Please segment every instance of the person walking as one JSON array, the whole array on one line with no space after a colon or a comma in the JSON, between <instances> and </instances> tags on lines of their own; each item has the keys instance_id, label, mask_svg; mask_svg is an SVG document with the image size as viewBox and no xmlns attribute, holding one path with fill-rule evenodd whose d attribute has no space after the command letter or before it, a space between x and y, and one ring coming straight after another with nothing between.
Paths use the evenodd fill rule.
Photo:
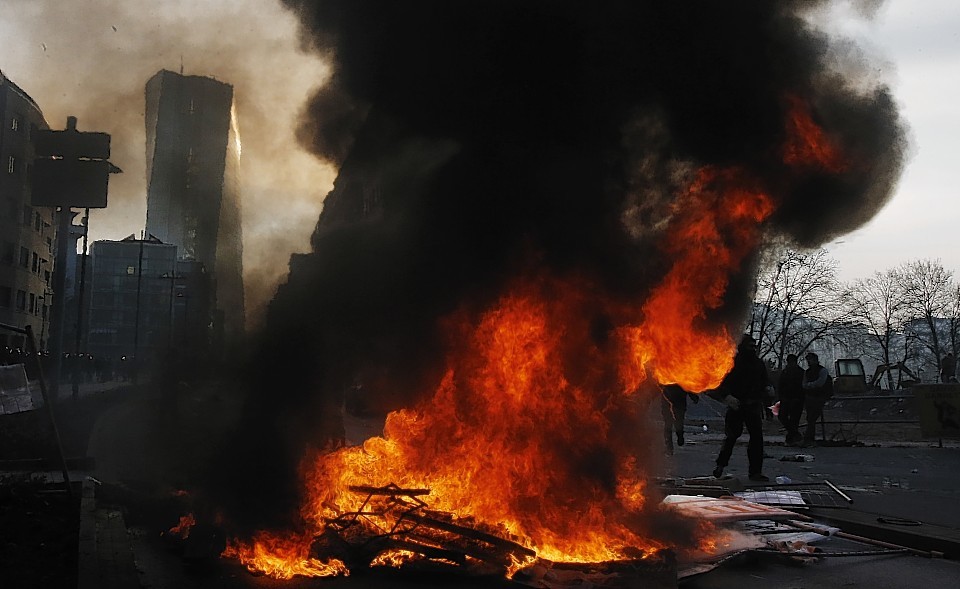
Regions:
<instances>
[{"instance_id":1,"label":"person walking","mask_svg":"<svg viewBox=\"0 0 960 589\"><path fill-rule=\"evenodd\" d=\"M940 366L940 375L941 383L957 383L956 372L956 361L953 353L949 352L941 361Z\"/></svg>"},{"instance_id":2,"label":"person walking","mask_svg":"<svg viewBox=\"0 0 960 589\"><path fill-rule=\"evenodd\" d=\"M725 437L712 474L719 479L728 464L737 440L742 434L745 426L749 435L747 451L749 470L749 479L753 481L766 481L770 479L762 473L762 464L764 455L762 426L769 385L769 379L766 366L756 353L756 343L752 336L745 334L739 343L731 371L726 375L718 388L719 399L728 406L725 417Z\"/></svg>"},{"instance_id":3,"label":"person walking","mask_svg":"<svg viewBox=\"0 0 960 589\"><path fill-rule=\"evenodd\" d=\"M789 446L795 446L800 444L804 438L799 431L799 423L804 410L804 390L802 386L805 371L798 365L798 358L796 354L788 354L786 358L786 365L781 372L778 382L777 391L780 404L778 418L786 431L785 443Z\"/></svg>"},{"instance_id":4,"label":"person walking","mask_svg":"<svg viewBox=\"0 0 960 589\"><path fill-rule=\"evenodd\" d=\"M673 443L673 437L675 432L677 446L685 445L684 431L685 415L688 395L695 404L699 402L699 397L695 394L687 392L677 384L661 385L661 414L663 421L665 449L667 454L672 455L674 450Z\"/></svg>"},{"instance_id":5,"label":"person walking","mask_svg":"<svg viewBox=\"0 0 960 589\"><path fill-rule=\"evenodd\" d=\"M801 447L816 446L816 423L822 418L825 402L832 394L832 381L826 368L820 365L818 355L810 351L805 357L808 367L804 373L802 386L804 393L804 408L806 412L806 426Z\"/></svg>"}]
</instances>

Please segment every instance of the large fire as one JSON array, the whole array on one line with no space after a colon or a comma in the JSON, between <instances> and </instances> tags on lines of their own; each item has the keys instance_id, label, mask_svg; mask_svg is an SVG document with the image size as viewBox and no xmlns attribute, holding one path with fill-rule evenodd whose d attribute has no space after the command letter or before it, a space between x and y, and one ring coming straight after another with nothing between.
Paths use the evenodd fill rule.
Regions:
<instances>
[{"instance_id":1,"label":"large fire","mask_svg":"<svg viewBox=\"0 0 960 589\"><path fill-rule=\"evenodd\" d=\"M650 529L650 514L661 508L647 484L653 473L643 459L642 414L661 384L676 383L693 392L715 388L732 365L735 343L726 327L708 322L708 311L721 306L729 279L761 243L763 222L775 211L775 199L747 169L706 167L698 172L686 191L676 199L662 248L672 265L644 301L614 300L586 276L554 276L536 272L515 280L494 306L479 313L462 310L445 320L448 341L443 376L435 391L420 405L388 414L383 435L331 453L313 451L303 459L302 474L307 500L300 510L307 532L293 535L263 533L251 542L234 541L228 552L249 566L278 576L336 574L347 571L341 562L321 563L310 555L310 544L332 518L361 509L366 498L350 487L396 485L403 488L430 490L424 500L434 509L490 525L546 560L598 562L649 554L670 544ZM841 160L803 104L791 98L784 163L834 170ZM710 529L702 528L701 546L712 542Z\"/></svg>"}]
</instances>

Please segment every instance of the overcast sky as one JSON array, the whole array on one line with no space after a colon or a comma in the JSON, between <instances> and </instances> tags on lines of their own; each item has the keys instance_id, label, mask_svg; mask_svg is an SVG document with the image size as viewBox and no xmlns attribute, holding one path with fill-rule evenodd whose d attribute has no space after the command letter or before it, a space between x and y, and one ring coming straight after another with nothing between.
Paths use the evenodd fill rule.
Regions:
<instances>
[{"instance_id":1,"label":"overcast sky","mask_svg":"<svg viewBox=\"0 0 960 589\"><path fill-rule=\"evenodd\" d=\"M299 149L293 135L300 109L310 93L329 73L322 60L299 49L295 19L271 0L167 0L151 3L98 0L63 2L48 0L1 0L0 5L0 69L38 102L52 128L63 128L67 115L77 115L80 129L113 134L113 160L126 173L111 178L110 207L92 215L91 239L120 239L143 228L145 212L143 93L145 81L162 68L215 77L234 84L243 143L242 186L245 244L244 261L250 310L256 314L284 274L290 253L304 250L336 170ZM888 206L869 224L829 246L844 279L860 278L916 258L938 259L960 275L960 233L955 159L960 150L960 2L954 0L891 0L868 20L858 17L850 5L844 4L821 19L831 29L856 40L875 61L876 75L892 86L911 135L911 154L897 192Z\"/></svg>"},{"instance_id":2,"label":"overcast sky","mask_svg":"<svg viewBox=\"0 0 960 589\"><path fill-rule=\"evenodd\" d=\"M857 231L841 238L828 248L839 263L841 278L848 280L865 277L913 259L940 259L947 268L960 275L960 205L958 201L958 157L960 150L960 3L955 0L894 0L886 3L871 21L851 18L833 18L832 25L858 41L880 61L881 76L890 83L910 129L911 153L897 191L890 203L869 223Z\"/></svg>"}]
</instances>

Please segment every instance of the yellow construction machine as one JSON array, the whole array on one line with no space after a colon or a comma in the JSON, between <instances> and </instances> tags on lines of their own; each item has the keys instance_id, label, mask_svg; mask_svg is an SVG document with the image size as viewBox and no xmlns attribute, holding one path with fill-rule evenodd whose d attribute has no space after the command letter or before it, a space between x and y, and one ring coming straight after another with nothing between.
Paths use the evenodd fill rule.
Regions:
<instances>
[{"instance_id":1,"label":"yellow construction machine","mask_svg":"<svg viewBox=\"0 0 960 589\"><path fill-rule=\"evenodd\" d=\"M855 395L890 388L885 385L891 381L884 377L889 372L896 372L893 388L897 390L909 388L920 381L917 377L902 361L891 364L881 364L877 366L871 379L868 382L862 361L856 358L849 358L845 359L838 359L835 364L834 390L836 394L842 394Z\"/></svg>"}]
</instances>

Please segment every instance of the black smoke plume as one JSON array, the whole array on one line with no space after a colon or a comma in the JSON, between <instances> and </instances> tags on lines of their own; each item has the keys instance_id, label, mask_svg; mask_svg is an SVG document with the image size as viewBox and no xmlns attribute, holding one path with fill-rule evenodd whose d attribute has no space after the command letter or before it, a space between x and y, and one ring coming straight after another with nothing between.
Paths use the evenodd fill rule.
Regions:
<instances>
[{"instance_id":1,"label":"black smoke plume","mask_svg":"<svg viewBox=\"0 0 960 589\"><path fill-rule=\"evenodd\" d=\"M889 90L844 77L845 65L835 61L828 37L810 27L803 13L825 3L812 1L633 1L497 0L453 2L446 0L285 0L302 19L305 42L332 59L336 73L312 100L300 136L316 153L340 164L340 174L312 236L312 252L292 259L290 275L272 300L249 380L248 424L233 449L246 463L233 471L241 500L226 506L239 513L256 505L251 524L272 524L298 507L297 464L306 446L324 442L326 417L346 388L358 383L384 406L397 406L432 388L439 352L437 320L457 307L489 303L508 279L533 267L559 275L584 275L616 297L640 300L667 268L657 249L673 200L697 168L709 165L745 168L773 192L778 208L764 231L811 247L855 228L871 218L889 198L903 163L903 128ZM784 164L785 122L791 95L808 103L812 117L851 162L842 173L798 170ZM743 309L755 267L756 255L732 278L727 305L716 313L731 323Z\"/></svg>"}]
</instances>

